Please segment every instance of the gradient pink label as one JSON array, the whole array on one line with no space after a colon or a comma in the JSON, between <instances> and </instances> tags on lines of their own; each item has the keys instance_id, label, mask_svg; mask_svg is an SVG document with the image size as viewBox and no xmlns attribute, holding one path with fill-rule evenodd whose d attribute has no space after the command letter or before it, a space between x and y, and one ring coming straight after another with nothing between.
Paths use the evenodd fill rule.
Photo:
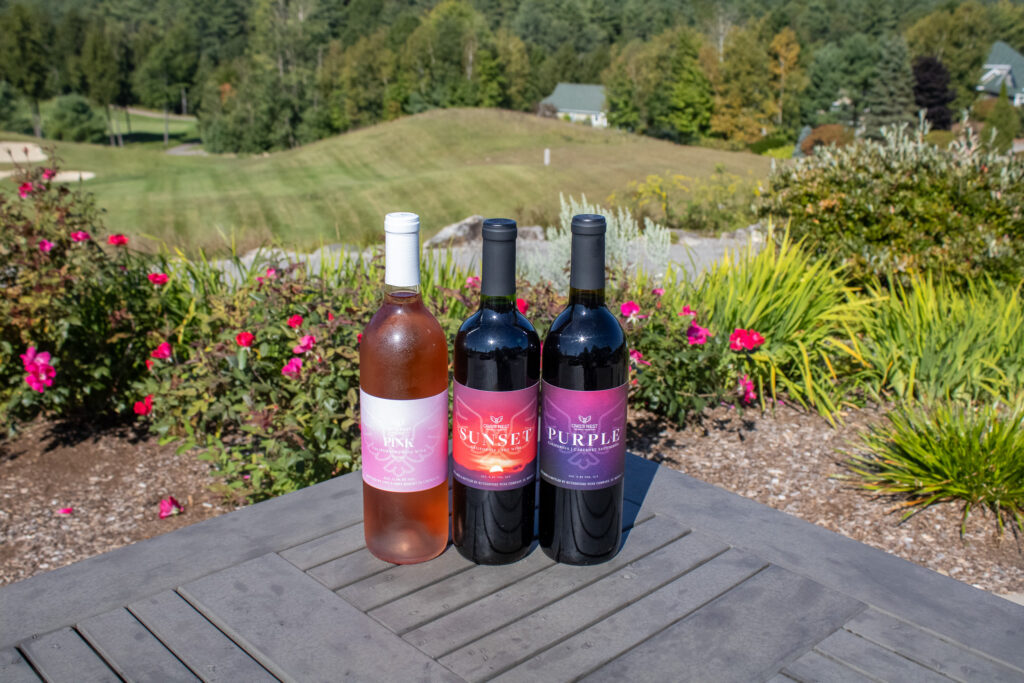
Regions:
<instances>
[{"instance_id":1,"label":"gradient pink label","mask_svg":"<svg viewBox=\"0 0 1024 683\"><path fill-rule=\"evenodd\" d=\"M474 488L488 490L508 490L522 487L534 481L536 476L538 384L525 389L510 391L486 391L470 388L456 382L454 388L453 425L453 475L459 482Z\"/></svg>"},{"instance_id":2,"label":"gradient pink label","mask_svg":"<svg viewBox=\"0 0 1024 683\"><path fill-rule=\"evenodd\" d=\"M448 437L447 390L429 398L406 400L385 399L373 396L360 389L362 472L364 482L378 489L395 492L412 492L430 489L447 481L448 471L447 453Z\"/></svg>"},{"instance_id":3,"label":"gradient pink label","mask_svg":"<svg viewBox=\"0 0 1024 683\"><path fill-rule=\"evenodd\" d=\"M543 408L540 442L540 475L544 481L562 488L583 490L605 488L616 484L623 479L625 458L625 435L627 412L627 384L612 389L592 391L578 391L561 388L545 382L542 386Z\"/></svg>"}]
</instances>

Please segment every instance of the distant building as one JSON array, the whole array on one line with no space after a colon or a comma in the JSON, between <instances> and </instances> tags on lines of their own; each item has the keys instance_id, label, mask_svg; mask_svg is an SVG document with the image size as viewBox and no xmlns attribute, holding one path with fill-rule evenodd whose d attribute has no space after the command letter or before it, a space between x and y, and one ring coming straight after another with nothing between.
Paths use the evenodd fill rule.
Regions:
<instances>
[{"instance_id":1,"label":"distant building","mask_svg":"<svg viewBox=\"0 0 1024 683\"><path fill-rule=\"evenodd\" d=\"M567 116L574 122L588 122L595 127L608 127L605 103L605 88L601 85L565 83L558 83L551 95L541 101L541 110L552 109L560 116Z\"/></svg>"},{"instance_id":2,"label":"distant building","mask_svg":"<svg viewBox=\"0 0 1024 683\"><path fill-rule=\"evenodd\" d=\"M997 41L992 47L983 67L983 72L976 89L994 96L998 96L1002 85L1005 83L1008 96L1015 107L1024 106L1024 56L1003 41Z\"/></svg>"}]
</instances>

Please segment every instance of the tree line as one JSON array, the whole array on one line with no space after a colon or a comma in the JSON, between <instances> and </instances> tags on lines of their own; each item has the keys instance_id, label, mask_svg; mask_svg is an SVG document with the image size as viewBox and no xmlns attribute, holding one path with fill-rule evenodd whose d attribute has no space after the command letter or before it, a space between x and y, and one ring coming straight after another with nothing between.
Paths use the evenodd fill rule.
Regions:
<instances>
[{"instance_id":1,"label":"tree line","mask_svg":"<svg viewBox=\"0 0 1024 683\"><path fill-rule=\"evenodd\" d=\"M32 130L44 134L38 103L55 96L82 96L105 113L107 136L115 144L121 132L114 110L132 105L198 115L202 140L210 151L256 152L286 148L408 114L444 107L498 107L529 112L561 81L605 84L609 121L620 128L677 141L734 144L793 138L802 126L838 122L872 133L879 125L912 118L923 107L936 127L945 128L977 97L974 88L985 56L995 39L1024 47L1024 6L1005 0L987 3L926 0L725 0L103 0L0 0L0 128L18 100L30 113Z\"/></svg>"}]
</instances>

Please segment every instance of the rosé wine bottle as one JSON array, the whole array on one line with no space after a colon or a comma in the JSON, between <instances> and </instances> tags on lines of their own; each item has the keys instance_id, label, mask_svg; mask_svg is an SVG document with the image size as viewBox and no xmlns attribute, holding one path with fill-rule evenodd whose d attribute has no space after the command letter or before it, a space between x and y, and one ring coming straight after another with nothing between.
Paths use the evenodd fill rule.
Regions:
<instances>
[{"instance_id":1,"label":"ros\u00e9 wine bottle","mask_svg":"<svg viewBox=\"0 0 1024 683\"><path fill-rule=\"evenodd\" d=\"M419 290L419 217L413 213L391 213L385 217L385 300L364 331L360 347L360 411L365 541L372 555L397 565L423 562L439 555L446 547L449 536L448 471L448 361L446 337L438 322L424 305Z\"/></svg>"}]
</instances>

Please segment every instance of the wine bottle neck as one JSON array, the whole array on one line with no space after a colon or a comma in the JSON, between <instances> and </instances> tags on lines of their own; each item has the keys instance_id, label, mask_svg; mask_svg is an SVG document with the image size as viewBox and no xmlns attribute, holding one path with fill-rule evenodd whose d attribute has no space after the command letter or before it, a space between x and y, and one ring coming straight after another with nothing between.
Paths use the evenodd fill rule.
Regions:
<instances>
[{"instance_id":1,"label":"wine bottle neck","mask_svg":"<svg viewBox=\"0 0 1024 683\"><path fill-rule=\"evenodd\" d=\"M605 305L605 289L600 289L592 290L570 287L569 300L569 305L582 305L588 307L596 307Z\"/></svg>"},{"instance_id":2,"label":"wine bottle neck","mask_svg":"<svg viewBox=\"0 0 1024 683\"><path fill-rule=\"evenodd\" d=\"M403 233L393 232L387 232L385 239L385 286L403 291L418 291L420 283L419 260L420 255L419 246L419 231Z\"/></svg>"},{"instance_id":3,"label":"wine bottle neck","mask_svg":"<svg viewBox=\"0 0 1024 683\"><path fill-rule=\"evenodd\" d=\"M516 263L516 242L513 232L512 239L489 239L485 236L483 242L481 268L481 283L482 305L485 299L496 300L514 300L516 289L515 277Z\"/></svg>"},{"instance_id":4,"label":"wine bottle neck","mask_svg":"<svg viewBox=\"0 0 1024 683\"><path fill-rule=\"evenodd\" d=\"M605 236L603 232L599 234L572 234L571 247L570 291L575 290L596 292L600 290L602 302L605 285Z\"/></svg>"}]
</instances>

